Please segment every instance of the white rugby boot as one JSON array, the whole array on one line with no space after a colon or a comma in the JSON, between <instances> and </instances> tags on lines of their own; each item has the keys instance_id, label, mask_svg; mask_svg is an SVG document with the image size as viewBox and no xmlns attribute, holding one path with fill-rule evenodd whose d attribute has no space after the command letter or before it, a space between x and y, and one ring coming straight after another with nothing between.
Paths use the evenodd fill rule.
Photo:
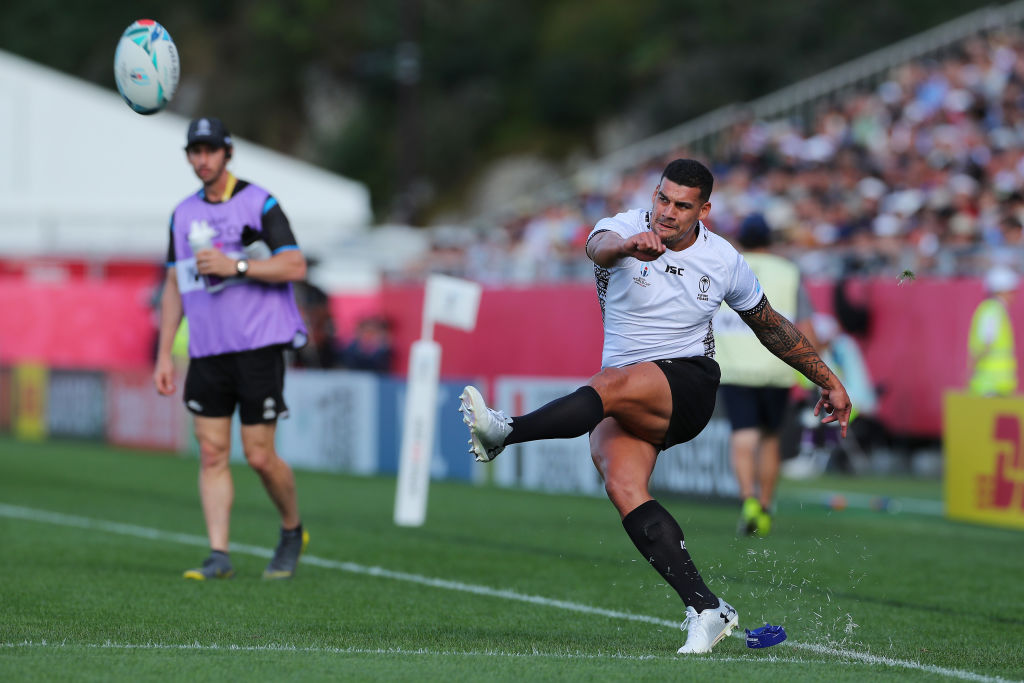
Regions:
<instances>
[{"instance_id":1,"label":"white rugby boot","mask_svg":"<svg viewBox=\"0 0 1024 683\"><path fill-rule=\"evenodd\" d=\"M502 412L493 410L487 407L480 392L474 386L466 386L460 397L460 411L463 415L463 420L470 428L469 450L478 462L492 461L504 448L504 443L511 430L511 419Z\"/></svg>"},{"instance_id":2,"label":"white rugby boot","mask_svg":"<svg viewBox=\"0 0 1024 683\"><path fill-rule=\"evenodd\" d=\"M738 613L731 605L720 599L718 607L713 609L709 608L698 614L693 607L687 607L685 620L681 628L688 633L685 644L676 652L680 654L697 653L709 653L716 644L731 633L738 624Z\"/></svg>"}]
</instances>

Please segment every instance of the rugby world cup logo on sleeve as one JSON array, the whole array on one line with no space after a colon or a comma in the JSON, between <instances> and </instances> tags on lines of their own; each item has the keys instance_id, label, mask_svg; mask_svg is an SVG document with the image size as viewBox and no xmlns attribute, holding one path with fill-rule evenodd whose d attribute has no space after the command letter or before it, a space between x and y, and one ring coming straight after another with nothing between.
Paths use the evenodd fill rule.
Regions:
<instances>
[{"instance_id":1,"label":"rugby world cup logo on sleeve","mask_svg":"<svg viewBox=\"0 0 1024 683\"><path fill-rule=\"evenodd\" d=\"M634 283L642 287L648 287L651 283L646 278L651 272L650 266L646 263L642 263L639 271L639 275L633 278Z\"/></svg>"}]
</instances>

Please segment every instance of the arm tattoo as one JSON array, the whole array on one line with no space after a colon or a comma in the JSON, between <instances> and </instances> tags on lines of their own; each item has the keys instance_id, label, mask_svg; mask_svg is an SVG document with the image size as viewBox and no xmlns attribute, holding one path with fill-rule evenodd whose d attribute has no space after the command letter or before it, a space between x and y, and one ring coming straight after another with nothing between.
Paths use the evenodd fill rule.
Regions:
<instances>
[{"instance_id":1,"label":"arm tattoo","mask_svg":"<svg viewBox=\"0 0 1024 683\"><path fill-rule=\"evenodd\" d=\"M834 374L822 360L809 341L791 322L772 308L766 297L762 296L760 301L753 309L737 313L754 332L763 345L775 355L820 387L826 388Z\"/></svg>"}]
</instances>

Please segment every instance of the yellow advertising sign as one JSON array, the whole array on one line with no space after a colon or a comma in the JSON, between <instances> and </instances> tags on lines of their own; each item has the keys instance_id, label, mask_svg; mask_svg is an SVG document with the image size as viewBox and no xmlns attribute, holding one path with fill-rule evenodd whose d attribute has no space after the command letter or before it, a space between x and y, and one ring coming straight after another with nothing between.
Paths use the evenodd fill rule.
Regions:
<instances>
[{"instance_id":1,"label":"yellow advertising sign","mask_svg":"<svg viewBox=\"0 0 1024 683\"><path fill-rule=\"evenodd\" d=\"M14 367L12 374L13 399L12 412L12 420L13 432L17 438L29 440L41 440L46 437L47 427L47 401L46 397L48 374L47 368L39 364L25 364Z\"/></svg>"},{"instance_id":2,"label":"yellow advertising sign","mask_svg":"<svg viewBox=\"0 0 1024 683\"><path fill-rule=\"evenodd\" d=\"M946 515L953 519L1024 529L1024 397L988 398L958 393L947 393L944 398L944 482Z\"/></svg>"}]
</instances>

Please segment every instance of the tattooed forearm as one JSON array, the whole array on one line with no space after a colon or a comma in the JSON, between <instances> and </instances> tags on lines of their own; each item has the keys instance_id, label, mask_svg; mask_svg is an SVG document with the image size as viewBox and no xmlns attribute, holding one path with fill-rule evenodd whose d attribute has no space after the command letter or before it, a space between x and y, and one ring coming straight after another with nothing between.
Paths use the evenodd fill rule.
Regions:
<instances>
[{"instance_id":1,"label":"tattooed forearm","mask_svg":"<svg viewBox=\"0 0 1024 683\"><path fill-rule=\"evenodd\" d=\"M809 341L791 322L772 308L766 297L762 297L758 305L749 311L739 312L740 316L753 331L764 346L775 355L794 368L817 385L824 388L829 386L833 373L822 360Z\"/></svg>"}]
</instances>

